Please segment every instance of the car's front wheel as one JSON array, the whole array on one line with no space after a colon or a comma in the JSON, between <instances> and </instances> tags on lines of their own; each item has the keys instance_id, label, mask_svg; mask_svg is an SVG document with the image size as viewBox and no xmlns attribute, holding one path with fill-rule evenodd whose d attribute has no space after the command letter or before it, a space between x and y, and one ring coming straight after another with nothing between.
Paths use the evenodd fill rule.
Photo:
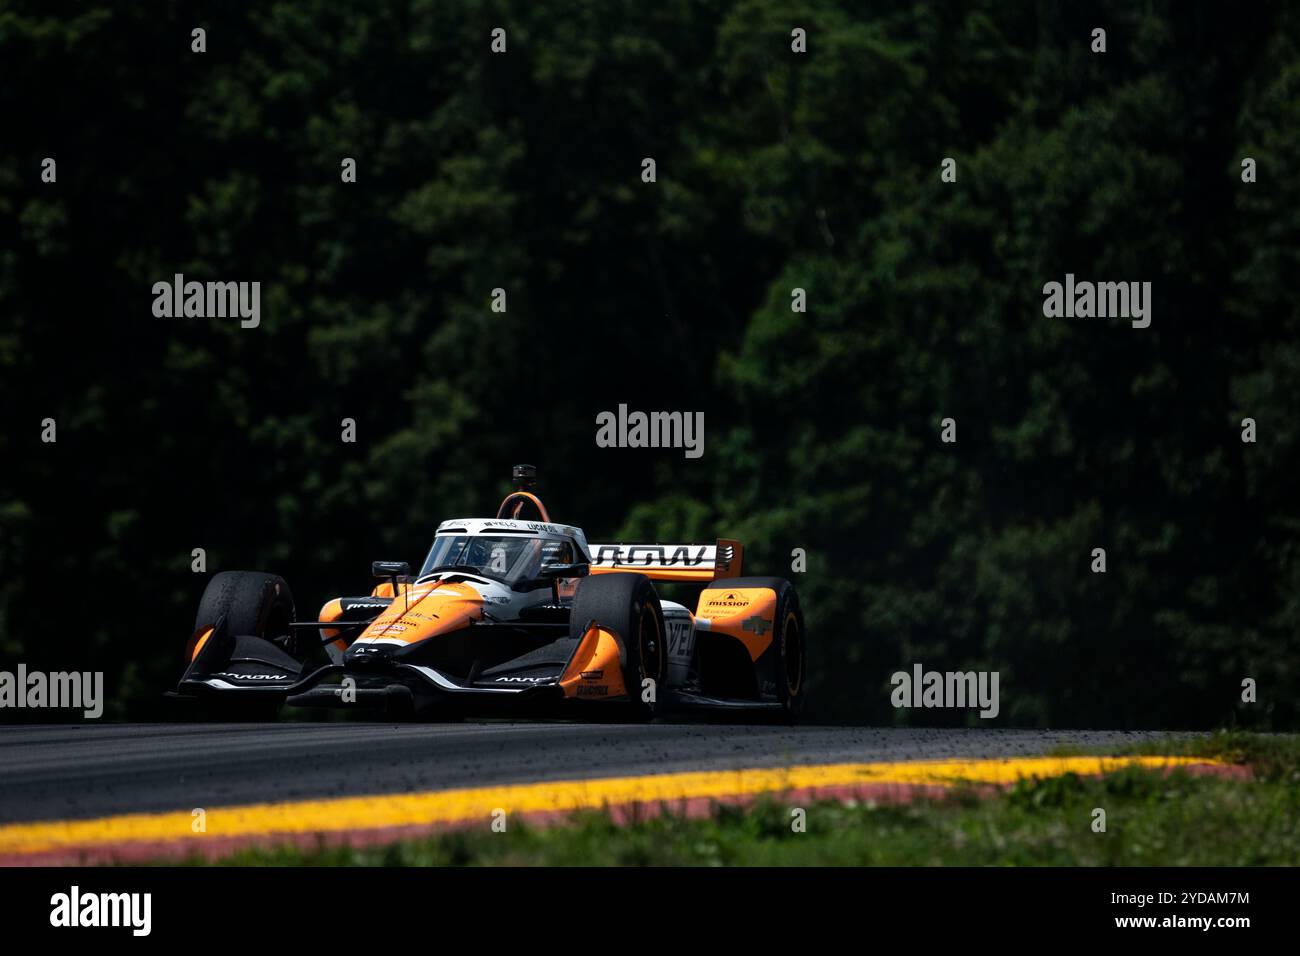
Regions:
<instances>
[{"instance_id":1,"label":"car's front wheel","mask_svg":"<svg viewBox=\"0 0 1300 956\"><path fill-rule=\"evenodd\" d=\"M602 574L583 579L578 585L571 612L570 636L580 640L590 622L617 633L623 649L623 680L629 700L629 710L634 719L648 720L655 714L659 695L664 691L667 666L666 630L659 598L651 581L641 574L619 572Z\"/></svg>"}]
</instances>

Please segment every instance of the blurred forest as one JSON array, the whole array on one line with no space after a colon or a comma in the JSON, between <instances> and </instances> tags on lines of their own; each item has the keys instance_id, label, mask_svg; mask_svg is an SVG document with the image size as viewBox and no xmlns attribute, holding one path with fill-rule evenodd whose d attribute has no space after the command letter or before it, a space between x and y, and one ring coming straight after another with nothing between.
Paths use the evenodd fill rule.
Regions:
<instances>
[{"instance_id":1,"label":"blurred forest","mask_svg":"<svg viewBox=\"0 0 1300 956\"><path fill-rule=\"evenodd\" d=\"M443 517L493 512L515 462L536 462L553 517L583 526L592 540L745 540L750 571L793 577L804 599L812 641L812 720L977 723L973 715L891 709L889 674L911 667L1000 670L1003 726L1296 727L1300 680L1300 7L1284 4L1002 2L404 0L109 4L0 0L0 666L105 670L113 717L149 716L176 678L206 576L191 572L191 549L206 548L208 569L261 568L286 575L305 616L330 596L368 591L371 558L420 560ZM1070 272L1082 279L1153 282L1152 326L1042 316L1042 286ZM595 415L618 407L705 411L705 454L596 448ZM155 318L151 286L173 277L262 282L261 327L243 330L237 319ZM807 549L807 573L790 573L791 549ZM1106 548L1108 573L1090 572L1092 548ZM1240 702L1243 678L1258 681L1258 704ZM957 183L940 182L941 158L957 160ZM340 182L342 158L357 159L357 183ZM490 52L490 31L507 29L507 53ZM957 420L957 443L939 441L942 418ZM807 54L790 51L793 28L807 29ZM207 53L191 52L192 28L207 29ZM57 159L57 183L41 183L43 158ZM1242 183L1242 158L1258 161L1258 182ZM357 420L356 444L340 441L342 418ZM1256 419L1258 442L1242 443L1242 418ZM1107 30L1107 53L1090 51L1093 28ZM508 312L490 310L492 289L507 290ZM793 288L807 290L807 313L791 312ZM57 420L57 444L40 440L45 417ZM641 182L643 158L656 159L657 183Z\"/></svg>"}]
</instances>

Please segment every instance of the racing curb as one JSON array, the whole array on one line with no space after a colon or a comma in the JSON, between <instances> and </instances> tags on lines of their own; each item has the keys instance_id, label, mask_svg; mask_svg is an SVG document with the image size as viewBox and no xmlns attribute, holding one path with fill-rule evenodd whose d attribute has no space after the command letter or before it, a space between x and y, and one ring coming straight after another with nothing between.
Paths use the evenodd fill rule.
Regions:
<instances>
[{"instance_id":1,"label":"racing curb","mask_svg":"<svg viewBox=\"0 0 1300 956\"><path fill-rule=\"evenodd\" d=\"M1249 780L1250 769L1199 757L1061 757L1016 759L818 765L566 781L213 808L205 810L210 832L193 833L191 811L0 825L0 866L86 865L218 859L251 846L290 846L305 850L342 846L367 847L454 830L489 829L495 811L504 810L510 820L540 827L565 823L576 810L605 811L620 826L668 813L689 818L707 817L720 805L743 806L762 796L780 796L784 802L803 803L830 800L898 804L920 799L944 799L963 792L984 796L1012 787L1018 780L1075 774L1094 776L1133 766L1168 773L1175 770Z\"/></svg>"}]
</instances>

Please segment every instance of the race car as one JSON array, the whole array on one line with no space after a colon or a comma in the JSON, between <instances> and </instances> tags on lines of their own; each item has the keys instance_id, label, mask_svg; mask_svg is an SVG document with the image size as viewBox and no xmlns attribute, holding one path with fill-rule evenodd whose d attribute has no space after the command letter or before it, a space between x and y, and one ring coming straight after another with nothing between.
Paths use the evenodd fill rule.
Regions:
<instances>
[{"instance_id":1,"label":"race car","mask_svg":"<svg viewBox=\"0 0 1300 956\"><path fill-rule=\"evenodd\" d=\"M582 529L553 521L534 491L536 468L522 464L513 469L514 487L493 517L443 520L417 574L403 561L374 561L371 574L383 580L369 594L328 600L314 621L298 621L290 588L279 575L247 571L220 572L208 582L186 650L187 667L172 697L195 700L219 715L269 717L282 706L378 709L388 716L453 719L471 714L586 716L597 719L646 720L667 712L698 710L793 719L802 711L807 692L804 620L795 588L783 578L741 576L741 542L723 539L710 544L588 544ZM658 596L655 581L704 585L693 610Z\"/></svg>"}]
</instances>

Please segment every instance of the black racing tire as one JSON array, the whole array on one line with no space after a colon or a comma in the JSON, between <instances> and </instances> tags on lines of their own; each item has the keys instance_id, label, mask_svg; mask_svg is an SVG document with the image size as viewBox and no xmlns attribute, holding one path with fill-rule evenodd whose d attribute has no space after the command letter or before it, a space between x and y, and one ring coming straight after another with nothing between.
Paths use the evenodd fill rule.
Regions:
<instances>
[{"instance_id":1,"label":"black racing tire","mask_svg":"<svg viewBox=\"0 0 1300 956\"><path fill-rule=\"evenodd\" d=\"M630 700L625 712L634 720L650 720L654 715L658 704L642 700L643 681L654 680L655 702L666 688L668 651L663 614L659 598L651 581L642 574L618 572L598 575L582 579L577 587L571 611L570 636L580 640L591 622L614 631L620 638L624 652L623 679Z\"/></svg>"},{"instance_id":2,"label":"black racing tire","mask_svg":"<svg viewBox=\"0 0 1300 956\"><path fill-rule=\"evenodd\" d=\"M196 613L195 632L214 626L225 616L224 639L232 644L240 636L252 636L266 640L300 661L293 629L288 625L295 620L295 606L291 591L283 578L268 573L247 571L231 571L217 573L208 583ZM226 722L265 722L275 720L282 703L278 696L252 701L246 699L235 701L215 697L201 702L196 715L200 720Z\"/></svg>"},{"instance_id":3,"label":"black racing tire","mask_svg":"<svg viewBox=\"0 0 1300 956\"><path fill-rule=\"evenodd\" d=\"M792 722L802 714L807 697L807 641L804 620L796 589L788 580L772 577L750 577L715 581L710 587L745 588L769 588L777 595L777 601L773 624L775 656L772 661L772 673L777 695L785 717Z\"/></svg>"},{"instance_id":4,"label":"black racing tire","mask_svg":"<svg viewBox=\"0 0 1300 956\"><path fill-rule=\"evenodd\" d=\"M226 632L232 636L251 635L270 640L296 656L291 624L295 619L295 608L292 593L283 578L269 573L247 571L229 571L216 574L209 582L200 603L196 617L195 630L215 625L224 614L226 621Z\"/></svg>"}]
</instances>

